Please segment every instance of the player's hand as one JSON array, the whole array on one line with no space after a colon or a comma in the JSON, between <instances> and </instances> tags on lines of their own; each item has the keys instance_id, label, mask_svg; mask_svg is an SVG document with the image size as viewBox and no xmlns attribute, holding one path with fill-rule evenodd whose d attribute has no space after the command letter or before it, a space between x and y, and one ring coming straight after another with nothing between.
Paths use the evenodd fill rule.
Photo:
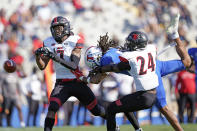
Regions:
<instances>
[{"instance_id":1,"label":"player's hand","mask_svg":"<svg viewBox=\"0 0 197 131\"><path fill-rule=\"evenodd\" d=\"M42 47L41 50L42 55L45 56L46 56L54 60L55 60L55 58L56 54L50 51L49 48L45 47Z\"/></svg>"},{"instance_id":2,"label":"player's hand","mask_svg":"<svg viewBox=\"0 0 197 131\"><path fill-rule=\"evenodd\" d=\"M166 32L172 39L175 39L179 37L178 28L180 14L178 12L177 14L173 16L169 26L167 27Z\"/></svg>"},{"instance_id":3,"label":"player's hand","mask_svg":"<svg viewBox=\"0 0 197 131\"><path fill-rule=\"evenodd\" d=\"M49 56L50 51L49 50L47 47L41 47L39 48L35 51L35 55L40 55Z\"/></svg>"},{"instance_id":4,"label":"player's hand","mask_svg":"<svg viewBox=\"0 0 197 131\"><path fill-rule=\"evenodd\" d=\"M54 60L55 60L55 58L56 54L52 52L49 51L47 54L48 57Z\"/></svg>"},{"instance_id":5,"label":"player's hand","mask_svg":"<svg viewBox=\"0 0 197 131\"><path fill-rule=\"evenodd\" d=\"M43 54L43 47L41 47L36 50L34 51L36 52L34 52L36 56Z\"/></svg>"}]
</instances>

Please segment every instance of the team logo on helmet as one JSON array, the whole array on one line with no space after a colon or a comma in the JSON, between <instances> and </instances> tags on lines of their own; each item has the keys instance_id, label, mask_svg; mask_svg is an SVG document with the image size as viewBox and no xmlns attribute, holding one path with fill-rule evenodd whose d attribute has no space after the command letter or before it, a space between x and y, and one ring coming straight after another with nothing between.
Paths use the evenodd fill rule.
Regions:
<instances>
[{"instance_id":1,"label":"team logo on helmet","mask_svg":"<svg viewBox=\"0 0 197 131\"><path fill-rule=\"evenodd\" d=\"M91 69L93 69L98 66L100 65L100 58L102 57L102 53L100 49L101 48L99 48L95 46L92 46L88 48L85 53L85 62L87 66Z\"/></svg>"},{"instance_id":2,"label":"team logo on helmet","mask_svg":"<svg viewBox=\"0 0 197 131\"><path fill-rule=\"evenodd\" d=\"M133 40L137 40L138 38L138 34L133 34L132 37Z\"/></svg>"},{"instance_id":3,"label":"team logo on helmet","mask_svg":"<svg viewBox=\"0 0 197 131\"><path fill-rule=\"evenodd\" d=\"M140 49L145 48L148 42L148 38L146 34L140 31L134 31L130 33L126 39L126 41L125 45L124 45L127 50L134 51L138 49Z\"/></svg>"}]
</instances>

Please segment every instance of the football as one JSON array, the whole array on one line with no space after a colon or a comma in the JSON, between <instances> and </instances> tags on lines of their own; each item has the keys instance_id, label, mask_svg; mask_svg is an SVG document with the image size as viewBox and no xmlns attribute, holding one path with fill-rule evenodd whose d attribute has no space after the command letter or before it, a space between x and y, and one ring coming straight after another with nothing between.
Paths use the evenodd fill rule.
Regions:
<instances>
[{"instance_id":1,"label":"football","mask_svg":"<svg viewBox=\"0 0 197 131\"><path fill-rule=\"evenodd\" d=\"M4 63L4 70L9 73L11 73L15 72L16 68L16 64L13 60L9 59L10 60L6 60Z\"/></svg>"}]
</instances>

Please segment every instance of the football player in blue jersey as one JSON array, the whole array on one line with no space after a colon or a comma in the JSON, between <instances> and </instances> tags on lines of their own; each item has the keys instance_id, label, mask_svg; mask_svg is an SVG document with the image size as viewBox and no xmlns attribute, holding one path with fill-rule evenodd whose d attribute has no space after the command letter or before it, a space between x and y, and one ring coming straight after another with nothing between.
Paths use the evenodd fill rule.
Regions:
<instances>
[{"instance_id":1,"label":"football player in blue jersey","mask_svg":"<svg viewBox=\"0 0 197 131\"><path fill-rule=\"evenodd\" d=\"M196 74L195 81L197 85L197 48L191 48L187 50L189 51L188 52L190 56L192 56L195 66L195 70L196 71L192 72ZM197 39L196 37L196 41L197 43Z\"/></svg>"}]
</instances>

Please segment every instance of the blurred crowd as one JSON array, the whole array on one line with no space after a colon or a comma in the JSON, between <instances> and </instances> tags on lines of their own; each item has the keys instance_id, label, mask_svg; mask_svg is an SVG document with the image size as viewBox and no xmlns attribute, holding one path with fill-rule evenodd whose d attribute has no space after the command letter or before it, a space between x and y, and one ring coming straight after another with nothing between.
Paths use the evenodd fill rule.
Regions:
<instances>
[{"instance_id":1,"label":"blurred crowd","mask_svg":"<svg viewBox=\"0 0 197 131\"><path fill-rule=\"evenodd\" d=\"M128 33L133 30L142 30L148 34L149 42L157 45L159 51L170 42L165 32L165 28L169 23L171 16L180 11L180 16L179 34L185 45L189 48L196 45L197 37L196 31L197 27L196 21L197 15L193 12L197 4L194 0L145 0L57 0L16 0L2 0L0 8L0 95L0 126L2 126L2 119L6 118L7 122L7 126L12 126L11 121L13 109L17 109L21 127L32 125L35 126L42 126L45 115L45 111L48 105L48 98L45 72L38 69L35 62L34 51L38 48L42 46L42 41L50 35L50 23L53 17L60 15L66 17L71 23L74 33L79 34L84 40L85 46L83 55L88 46L96 45L100 35L104 35L107 31L115 41L122 45ZM184 109L187 108L188 118L189 123L197 122L196 118L197 112L196 110L197 102L195 82L195 75L185 71L166 77L164 81L169 104L177 102L176 106L177 108L176 112L179 118L180 122L184 122ZM90 85L91 88L103 106L104 106L122 96L135 91L135 87L132 79L126 76L113 73L98 85ZM63 118L65 126L69 124L74 106L78 106L76 119L80 118L80 109L85 107L74 98L71 98L67 103L63 105L58 118ZM17 65L17 71L13 73L6 73L3 68L3 62L8 59L13 59ZM166 60L178 58L173 47L160 56L159 59ZM78 122L77 125L86 124L92 124L93 118L91 115L91 121L86 121L87 110L84 110L84 118L83 122ZM84 63L83 56L81 61L81 67L86 75L88 73L88 69ZM42 107L42 111L40 123L36 122L39 107ZM24 113L22 109L25 105L28 109L27 118L24 118ZM29 119L33 115L33 124L29 124ZM55 75L51 75L53 80Z\"/></svg>"}]
</instances>

